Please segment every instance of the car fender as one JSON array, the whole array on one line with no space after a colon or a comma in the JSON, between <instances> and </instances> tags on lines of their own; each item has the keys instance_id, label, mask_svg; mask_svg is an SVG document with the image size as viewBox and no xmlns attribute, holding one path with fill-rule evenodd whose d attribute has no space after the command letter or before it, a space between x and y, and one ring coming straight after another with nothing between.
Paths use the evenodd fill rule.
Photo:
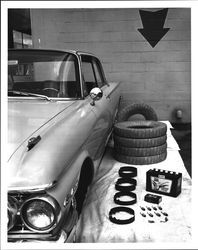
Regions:
<instances>
[{"instance_id":1,"label":"car fender","mask_svg":"<svg viewBox=\"0 0 198 250\"><path fill-rule=\"evenodd\" d=\"M62 174L58 181L57 181L53 187L48 190L47 191L48 194L52 196L58 201L62 211L63 212L66 210L67 206L71 201L77 189L81 170L82 167L84 162L87 158L91 159L88 153L88 151L84 150L83 149L76 157Z\"/></svg>"}]
</instances>

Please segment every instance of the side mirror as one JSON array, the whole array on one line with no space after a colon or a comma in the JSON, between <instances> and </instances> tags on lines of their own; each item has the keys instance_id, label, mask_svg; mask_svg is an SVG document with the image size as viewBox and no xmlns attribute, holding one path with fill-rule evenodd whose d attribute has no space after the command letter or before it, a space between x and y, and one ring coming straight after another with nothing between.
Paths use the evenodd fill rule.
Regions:
<instances>
[{"instance_id":1,"label":"side mirror","mask_svg":"<svg viewBox=\"0 0 198 250\"><path fill-rule=\"evenodd\" d=\"M90 92L90 94L89 94L92 100L91 106L92 104L94 106L95 105L95 101L97 101L101 99L103 95L103 92L100 88L97 87L93 88Z\"/></svg>"}]
</instances>

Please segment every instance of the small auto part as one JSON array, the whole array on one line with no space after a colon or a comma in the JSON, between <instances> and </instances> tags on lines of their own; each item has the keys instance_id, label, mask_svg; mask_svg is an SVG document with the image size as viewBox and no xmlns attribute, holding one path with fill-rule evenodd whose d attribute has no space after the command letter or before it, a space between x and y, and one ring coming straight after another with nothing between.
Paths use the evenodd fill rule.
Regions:
<instances>
[{"instance_id":1,"label":"small auto part","mask_svg":"<svg viewBox=\"0 0 198 250\"><path fill-rule=\"evenodd\" d=\"M167 222L168 222L168 218L166 216L163 221L162 219L160 222L164 223Z\"/></svg>"},{"instance_id":2,"label":"small auto part","mask_svg":"<svg viewBox=\"0 0 198 250\"><path fill-rule=\"evenodd\" d=\"M137 168L135 167L128 166L124 166L119 169L119 173L120 177L129 177L133 178L137 176Z\"/></svg>"},{"instance_id":3,"label":"small auto part","mask_svg":"<svg viewBox=\"0 0 198 250\"><path fill-rule=\"evenodd\" d=\"M157 212L154 213L159 217L161 216L161 214Z\"/></svg>"},{"instance_id":4,"label":"small auto part","mask_svg":"<svg viewBox=\"0 0 198 250\"><path fill-rule=\"evenodd\" d=\"M120 178L118 179L117 180L115 185L115 189L119 191L131 191L135 190L137 183L137 181L135 179L131 178Z\"/></svg>"},{"instance_id":5,"label":"small auto part","mask_svg":"<svg viewBox=\"0 0 198 250\"><path fill-rule=\"evenodd\" d=\"M140 206L140 207L144 212L146 209L144 207Z\"/></svg>"},{"instance_id":6,"label":"small auto part","mask_svg":"<svg viewBox=\"0 0 198 250\"><path fill-rule=\"evenodd\" d=\"M118 192L114 195L114 202L119 205L132 205L136 203L137 201L137 197L135 193L131 192L120 192L122 191ZM130 200L124 200L120 198L127 197L125 196L130 197Z\"/></svg>"},{"instance_id":7,"label":"small auto part","mask_svg":"<svg viewBox=\"0 0 198 250\"><path fill-rule=\"evenodd\" d=\"M155 223L155 221L153 220L148 220L149 223Z\"/></svg>"},{"instance_id":8,"label":"small auto part","mask_svg":"<svg viewBox=\"0 0 198 250\"><path fill-rule=\"evenodd\" d=\"M168 216L169 215L165 212L161 212L164 216Z\"/></svg>"},{"instance_id":9,"label":"small auto part","mask_svg":"<svg viewBox=\"0 0 198 250\"><path fill-rule=\"evenodd\" d=\"M181 173L159 169L153 168L155 169L150 169L146 174L146 189L147 191L157 193L174 197L176 197L181 193L182 179L182 173Z\"/></svg>"},{"instance_id":10,"label":"small auto part","mask_svg":"<svg viewBox=\"0 0 198 250\"><path fill-rule=\"evenodd\" d=\"M119 207L115 207L110 210L109 215L109 220L113 223L122 225L120 224L128 224L134 222L135 218L135 214L134 210L128 207L120 206ZM130 217L126 219L120 219L116 218L120 212L124 212L124 213L129 215Z\"/></svg>"},{"instance_id":11,"label":"small auto part","mask_svg":"<svg viewBox=\"0 0 198 250\"><path fill-rule=\"evenodd\" d=\"M162 196L151 194L146 194L144 198L144 200L151 203L158 204L162 201Z\"/></svg>"}]
</instances>

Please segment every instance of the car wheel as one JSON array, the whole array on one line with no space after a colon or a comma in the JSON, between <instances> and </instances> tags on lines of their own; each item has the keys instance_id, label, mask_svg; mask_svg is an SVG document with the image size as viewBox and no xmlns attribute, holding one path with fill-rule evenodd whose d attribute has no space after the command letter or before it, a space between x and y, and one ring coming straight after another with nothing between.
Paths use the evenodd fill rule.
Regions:
<instances>
[{"instance_id":1,"label":"car wheel","mask_svg":"<svg viewBox=\"0 0 198 250\"><path fill-rule=\"evenodd\" d=\"M153 121L128 121L124 122L120 122L115 124L114 127L114 133L119 136L121 137L132 138L140 138L145 139L150 138L154 138L166 135L167 127L165 123Z\"/></svg>"},{"instance_id":2,"label":"car wheel","mask_svg":"<svg viewBox=\"0 0 198 250\"><path fill-rule=\"evenodd\" d=\"M152 156L140 157L135 157L123 155L119 153L114 152L114 156L117 161L124 163L138 165L146 165L158 163L166 159L167 153L168 152L165 152L161 154Z\"/></svg>"},{"instance_id":3,"label":"car wheel","mask_svg":"<svg viewBox=\"0 0 198 250\"><path fill-rule=\"evenodd\" d=\"M130 117L134 115L139 114L143 115L146 120L150 120L157 121L158 119L157 115L153 108L146 104L140 103L134 103L136 104L132 104L124 108L119 112L118 117L118 122L125 121L127 121Z\"/></svg>"},{"instance_id":4,"label":"car wheel","mask_svg":"<svg viewBox=\"0 0 198 250\"><path fill-rule=\"evenodd\" d=\"M114 147L116 153L128 156L137 156L144 157L148 156L159 155L165 152L167 148L167 144L166 143L164 144L156 147L144 148L136 148L120 147L119 145L115 144Z\"/></svg>"},{"instance_id":5,"label":"car wheel","mask_svg":"<svg viewBox=\"0 0 198 250\"><path fill-rule=\"evenodd\" d=\"M115 135L113 136L114 142L114 144L117 145L125 147L138 148L143 148L156 147L164 144L165 142L166 144L167 137L166 135L154 138L142 139L126 138Z\"/></svg>"}]
</instances>

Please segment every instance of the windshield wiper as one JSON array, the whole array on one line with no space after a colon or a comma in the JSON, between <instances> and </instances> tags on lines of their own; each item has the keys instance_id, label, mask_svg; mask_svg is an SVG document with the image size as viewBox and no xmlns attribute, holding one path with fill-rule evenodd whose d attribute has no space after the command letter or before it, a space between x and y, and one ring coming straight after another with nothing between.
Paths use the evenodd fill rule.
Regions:
<instances>
[{"instance_id":1,"label":"windshield wiper","mask_svg":"<svg viewBox=\"0 0 198 250\"><path fill-rule=\"evenodd\" d=\"M25 96L30 96L37 97L43 99L47 99L45 100L51 101L51 100L48 96L32 93L20 91L10 90L9 89L8 94L11 93L20 95Z\"/></svg>"}]
</instances>

